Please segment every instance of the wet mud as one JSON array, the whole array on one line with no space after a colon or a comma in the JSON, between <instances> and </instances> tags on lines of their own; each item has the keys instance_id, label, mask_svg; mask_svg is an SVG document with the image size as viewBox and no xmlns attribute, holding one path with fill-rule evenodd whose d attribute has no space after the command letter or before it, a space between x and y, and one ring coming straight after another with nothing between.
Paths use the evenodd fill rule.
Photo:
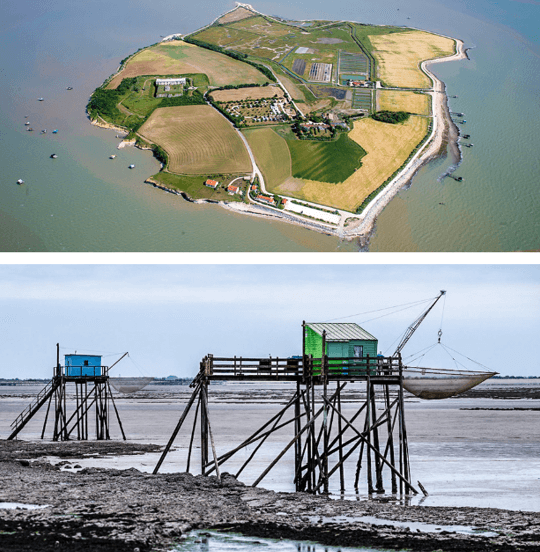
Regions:
<instances>
[{"instance_id":1,"label":"wet mud","mask_svg":"<svg viewBox=\"0 0 540 552\"><path fill-rule=\"evenodd\" d=\"M136 454L158 449L158 445L145 445L117 442L52 443L48 442L0 441L0 501L49 506L39 509L0 509L0 549L4 551L48 550L61 551L128 551L171 550L193 529L215 529L238 532L259 537L307 539L330 545L433 551L540 551L540 516L536 513L490 509L412 506L400 502L335 500L305 493L282 493L246 486L228 474L222 474L221 483L214 477L195 476L183 473L150 475L133 469L123 470L88 468L78 471L66 469L70 457ZM430 532L392 525L391 520L439 524L442 531ZM363 516L372 516L389 521L387 525L376 525L357 519ZM62 468L49 464L44 456L64 457ZM459 533L446 526L476 527L475 533Z\"/></svg>"}]
</instances>

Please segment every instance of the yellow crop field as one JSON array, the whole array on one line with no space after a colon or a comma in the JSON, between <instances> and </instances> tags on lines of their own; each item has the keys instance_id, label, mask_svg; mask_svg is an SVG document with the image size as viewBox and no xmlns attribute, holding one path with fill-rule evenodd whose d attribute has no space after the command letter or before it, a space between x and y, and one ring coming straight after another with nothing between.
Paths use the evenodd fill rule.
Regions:
<instances>
[{"instance_id":1,"label":"yellow crop field","mask_svg":"<svg viewBox=\"0 0 540 552\"><path fill-rule=\"evenodd\" d=\"M377 90L377 111L404 111L410 113L422 115L430 115L430 97L426 94L403 91L389 90Z\"/></svg>"},{"instance_id":2,"label":"yellow crop field","mask_svg":"<svg viewBox=\"0 0 540 552\"><path fill-rule=\"evenodd\" d=\"M296 191L294 195L303 199L351 211L355 211L367 196L376 189L404 163L412 151L427 133L428 119L423 117L412 116L405 123L397 124L382 123L369 118L355 122L353 129L348 136L362 146L368 154L362 158L362 166L341 184L330 184L312 181L306 181L300 190Z\"/></svg>"},{"instance_id":3,"label":"yellow crop field","mask_svg":"<svg viewBox=\"0 0 540 552\"><path fill-rule=\"evenodd\" d=\"M243 131L246 137L255 157L256 161L264 176L266 187L269 191L275 191L277 187L286 180L291 177L291 159L290 152L285 139L281 137L270 128L261 128Z\"/></svg>"},{"instance_id":4,"label":"yellow crop field","mask_svg":"<svg viewBox=\"0 0 540 552\"><path fill-rule=\"evenodd\" d=\"M420 63L425 60L453 55L455 48L455 42L451 39L422 31L407 31L407 32L382 35L370 35L369 37L374 49L372 53L378 62L378 79L382 80L387 86L394 86L418 88L430 88L432 84L430 79L420 70Z\"/></svg>"},{"instance_id":5,"label":"yellow crop field","mask_svg":"<svg viewBox=\"0 0 540 552\"><path fill-rule=\"evenodd\" d=\"M169 107L156 109L140 129L139 134L147 140L160 146L167 152L169 158L168 171L178 174L247 173L252 171L250 158L243 142L229 122L213 108L207 105Z\"/></svg>"},{"instance_id":6,"label":"yellow crop field","mask_svg":"<svg viewBox=\"0 0 540 552\"><path fill-rule=\"evenodd\" d=\"M251 99L274 98L272 97L280 98L284 97L284 93L281 87L277 86L268 86L266 87L250 87L237 89L221 90L215 91L211 93L212 97L215 101L225 102Z\"/></svg>"},{"instance_id":7,"label":"yellow crop field","mask_svg":"<svg viewBox=\"0 0 540 552\"><path fill-rule=\"evenodd\" d=\"M263 74L253 67L222 54L181 41L170 41L153 46L138 53L126 63L125 67L111 80L107 88L114 89L121 83L122 79L132 77L144 75L165 75L199 73L206 74L211 85L217 86L234 85L250 83L263 84L269 80Z\"/></svg>"}]
</instances>

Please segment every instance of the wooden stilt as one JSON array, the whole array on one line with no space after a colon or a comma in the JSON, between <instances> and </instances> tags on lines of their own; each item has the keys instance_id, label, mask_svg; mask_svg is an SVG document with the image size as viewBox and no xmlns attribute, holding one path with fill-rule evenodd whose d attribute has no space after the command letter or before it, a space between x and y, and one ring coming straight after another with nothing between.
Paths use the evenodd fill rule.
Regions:
<instances>
[{"instance_id":1,"label":"wooden stilt","mask_svg":"<svg viewBox=\"0 0 540 552\"><path fill-rule=\"evenodd\" d=\"M195 389L190 398L179 421L160 458L157 465L154 469L153 474L157 474L177 435L179 431L182 426L185 419L195 399L201 391L202 386L200 383Z\"/></svg>"}]
</instances>

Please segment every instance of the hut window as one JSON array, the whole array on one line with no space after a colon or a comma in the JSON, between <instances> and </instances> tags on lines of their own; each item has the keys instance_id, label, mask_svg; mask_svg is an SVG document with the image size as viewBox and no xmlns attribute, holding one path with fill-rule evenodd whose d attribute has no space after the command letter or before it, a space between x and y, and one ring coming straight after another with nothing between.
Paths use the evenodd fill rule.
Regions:
<instances>
[{"instance_id":1,"label":"hut window","mask_svg":"<svg viewBox=\"0 0 540 552\"><path fill-rule=\"evenodd\" d=\"M354 357L357 358L361 358L363 355L363 347L361 346L354 346Z\"/></svg>"},{"instance_id":2,"label":"hut window","mask_svg":"<svg viewBox=\"0 0 540 552\"><path fill-rule=\"evenodd\" d=\"M88 366L89 364L88 360L84 360L84 366Z\"/></svg>"}]
</instances>

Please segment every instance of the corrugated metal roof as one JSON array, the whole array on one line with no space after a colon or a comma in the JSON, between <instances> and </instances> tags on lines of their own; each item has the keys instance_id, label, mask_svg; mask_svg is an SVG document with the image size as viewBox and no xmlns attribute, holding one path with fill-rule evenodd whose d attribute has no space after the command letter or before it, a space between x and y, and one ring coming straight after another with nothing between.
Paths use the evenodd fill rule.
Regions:
<instances>
[{"instance_id":1,"label":"corrugated metal roof","mask_svg":"<svg viewBox=\"0 0 540 552\"><path fill-rule=\"evenodd\" d=\"M326 341L336 341L359 340L376 340L377 338L372 335L355 323L306 323L307 326L320 335L326 330Z\"/></svg>"}]
</instances>

